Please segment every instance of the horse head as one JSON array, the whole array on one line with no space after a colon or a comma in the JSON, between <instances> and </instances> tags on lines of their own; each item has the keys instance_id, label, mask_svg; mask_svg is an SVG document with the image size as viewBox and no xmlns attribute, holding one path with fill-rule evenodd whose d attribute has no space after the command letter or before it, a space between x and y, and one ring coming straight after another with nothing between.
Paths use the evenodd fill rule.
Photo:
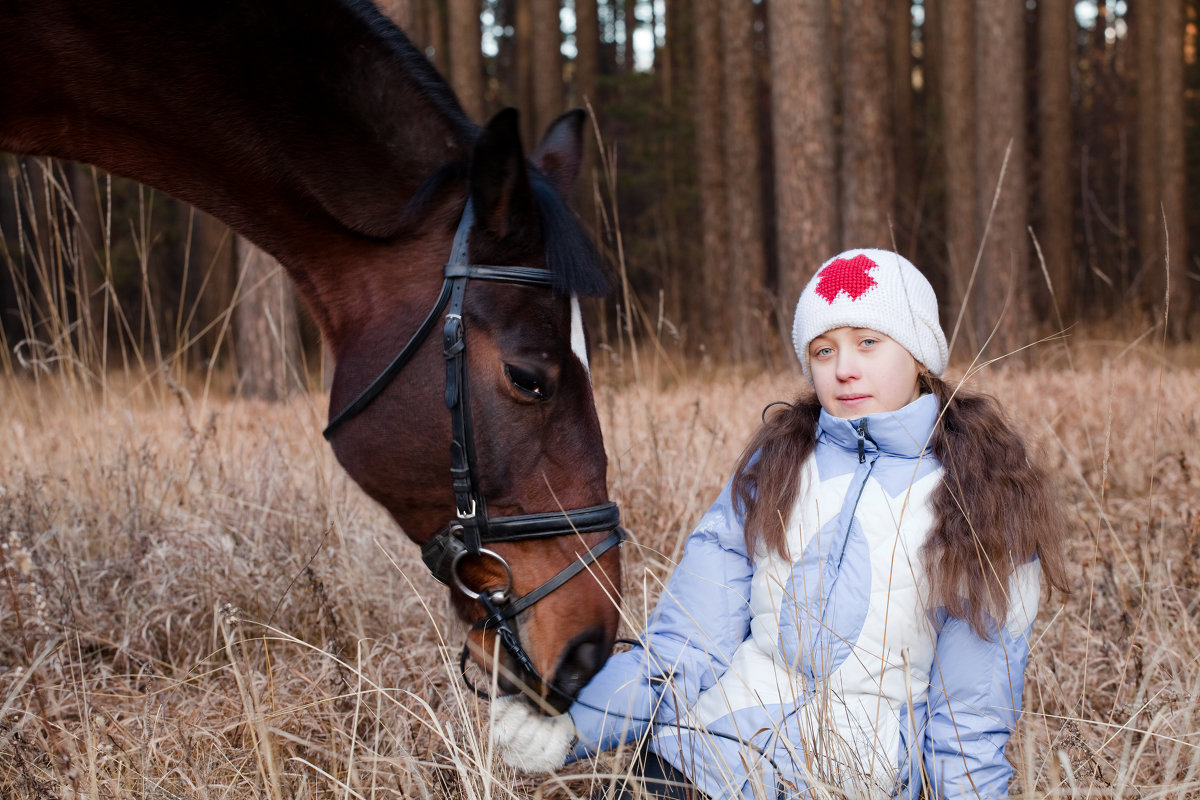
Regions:
<instances>
[{"instance_id":1,"label":"horse head","mask_svg":"<svg viewBox=\"0 0 1200 800\"><path fill-rule=\"evenodd\" d=\"M594 249L564 202L579 173L583 112L569 112L554 123L527 162L517 131L516 111L505 110L478 134L465 173L473 223L461 219L464 198L460 194L448 216L466 237L465 262L496 273L489 279L467 279L460 289L462 366L454 367L442 323L459 325L442 295L432 302L433 335L413 345L410 362L359 411L339 416L379 374L381 345L378 336L359 337L340 349L331 397L333 451L349 474L389 511L413 540L436 553L426 561L448 583L458 615L475 626L468 637L470 654L485 668L499 666L498 682L505 692L525 691L561 711L606 659L616 636L620 580L618 550L611 547L616 511L584 524L574 509L603 510L608 505L605 452L595 406L579 296L602 292L606 286ZM462 513L492 521L480 552L463 552ZM528 536L495 534L511 519L521 528L532 516L547 525ZM505 605L535 597L513 617L501 619ZM408 326L393 342L413 336L415 314L399 311ZM465 422L455 430L453 402L465 401ZM451 474L465 466L472 470L454 490ZM443 226L442 253L450 260L449 226ZM466 383L463 398L455 394L458 380ZM437 567L438 557L458 561Z\"/></svg>"}]
</instances>

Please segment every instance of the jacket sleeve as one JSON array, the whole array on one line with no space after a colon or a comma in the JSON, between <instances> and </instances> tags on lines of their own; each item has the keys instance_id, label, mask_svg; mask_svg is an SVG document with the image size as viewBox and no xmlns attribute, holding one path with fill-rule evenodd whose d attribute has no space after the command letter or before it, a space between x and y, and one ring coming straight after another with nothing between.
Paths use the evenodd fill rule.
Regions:
<instances>
[{"instance_id":1,"label":"jacket sleeve","mask_svg":"<svg viewBox=\"0 0 1200 800\"><path fill-rule=\"evenodd\" d=\"M677 720L677 711L691 708L700 692L712 685L727 668L733 653L749 633L749 600L752 566L745 547L741 516L734 512L729 483L686 541L682 558L672 574L640 638L638 647L612 657L581 691L569 711L579 735L575 758L594 754L640 737L651 723L666 724Z\"/></svg>"},{"instance_id":2,"label":"jacket sleeve","mask_svg":"<svg viewBox=\"0 0 1200 800\"><path fill-rule=\"evenodd\" d=\"M1005 756L1005 748L1020 715L1024 683L1024 673L1030 650L1030 637L1039 597L1040 565L1035 561L1018 568L1010 583L1010 612L1005 624L986 639L979 637L965 620L944 617L937 640L928 699L928 724L923 749L925 776L935 798L1008 798L1008 786L1013 770Z\"/></svg>"}]
</instances>

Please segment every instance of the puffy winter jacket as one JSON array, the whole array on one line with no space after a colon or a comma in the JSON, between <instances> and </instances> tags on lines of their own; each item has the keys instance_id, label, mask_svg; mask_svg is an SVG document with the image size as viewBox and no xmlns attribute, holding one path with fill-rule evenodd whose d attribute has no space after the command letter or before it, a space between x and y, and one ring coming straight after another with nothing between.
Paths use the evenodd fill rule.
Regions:
<instances>
[{"instance_id":1,"label":"puffy winter jacket","mask_svg":"<svg viewBox=\"0 0 1200 800\"><path fill-rule=\"evenodd\" d=\"M941 467L926 447L938 413L936 398L927 394L898 411L848 421L821 413L816 449L802 469L800 496L786 524L790 560L760 549L750 559L728 485L700 521L649 620L638 647L614 656L582 691L570 712L580 736L574 756L583 757L641 736L652 725L650 748L684 772L709 797L794 798L816 783L837 786L853 796L918 798L924 785L937 797L1006 797L1011 770L1003 751L1019 715L1031 629L1039 598L1040 569L1036 560L1017 569L1010 583L1010 614L985 640L942 608L929 608L921 548L934 522L928 500L941 479Z\"/></svg>"}]
</instances>

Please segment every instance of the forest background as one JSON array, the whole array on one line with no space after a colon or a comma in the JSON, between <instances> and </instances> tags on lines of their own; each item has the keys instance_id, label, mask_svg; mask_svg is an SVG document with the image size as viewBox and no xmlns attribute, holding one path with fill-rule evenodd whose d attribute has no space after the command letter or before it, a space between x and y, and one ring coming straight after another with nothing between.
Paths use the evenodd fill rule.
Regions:
<instances>
[{"instance_id":1,"label":"forest background","mask_svg":"<svg viewBox=\"0 0 1200 800\"><path fill-rule=\"evenodd\" d=\"M1194 227L1200 222L1196 27L1200 4L1189 0L993 2L865 0L573 0L386 0L383 5L448 77L469 114L479 122L506 105L522 109L527 144L568 106L590 105L596 122L577 205L625 282L612 301L592 310L596 340L613 342L615 329L653 334L710 363L771 361L786 355L792 305L808 276L824 260L846 247L893 247L923 268L942 298L943 326L955 341L955 356L1005 353L1082 322L1138 332L1168 316L1170 339L1186 340L1200 287ZM0 226L7 270L0 270L0 309L7 360L22 342L28 361L54 356L41 328L61 312L74 319L75 350L96 362L136 348L165 354L175 370L240 365L237 389L270 397L287 381L286 354L319 354L314 331L294 310L279 270L216 222L165 196L85 167L6 157L0 177ZM58 270L31 232L60 227L80 257Z\"/></svg>"},{"instance_id":2,"label":"forest background","mask_svg":"<svg viewBox=\"0 0 1200 800\"><path fill-rule=\"evenodd\" d=\"M792 397L801 381L786 335L796 294L819 263L846 246L893 246L925 270L942 298L943 327L957 342L949 375L997 395L1059 487L1067 514L1071 594L1045 602L1035 628L1021 722L1008 747L1015 797L1200 798L1200 475L1192 453L1200 435L1200 349L1189 334L1197 309L1199 236L1196 39L1200 0L922 0L574 0L388 0L386 9L424 49L478 121L507 104L521 108L527 143L568 105L590 104L597 128L577 205L613 265L618 291L592 308L595 394L609 457L609 488L633 537L623 550L625 634L638 632L691 527L716 495L767 401ZM319 434L327 416L320 345L276 265L212 219L152 190L72 164L0 157L0 798L445 798L586 798L627 768L628 751L576 766L553 778L518 776L494 759L484 703L469 695L456 671L460 636L440 588L388 516L348 480ZM816 798L845 797L837 782L813 788Z\"/></svg>"}]
</instances>

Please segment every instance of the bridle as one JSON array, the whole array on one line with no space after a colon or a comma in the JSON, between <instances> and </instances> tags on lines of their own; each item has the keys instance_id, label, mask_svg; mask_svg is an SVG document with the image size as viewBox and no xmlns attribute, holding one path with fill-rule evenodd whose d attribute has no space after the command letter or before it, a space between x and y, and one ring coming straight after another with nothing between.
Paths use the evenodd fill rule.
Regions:
<instances>
[{"instance_id":1,"label":"bridle","mask_svg":"<svg viewBox=\"0 0 1200 800\"><path fill-rule=\"evenodd\" d=\"M491 518L479 485L470 405L466 342L462 311L468 279L485 280L545 288L551 287L551 272L547 269L513 266L485 266L468 264L469 232L474 220L472 204L469 198L457 228L440 295L414 335L388 366L328 424L322 434L327 441L346 422L361 412L392 382L431 333L443 306L447 307L443 330L443 353L446 363L445 404L451 415L451 476L455 502L455 517L422 546L422 559L435 578L479 603L486 615L472 626L472 630L495 630L504 649L528 675L536 676L550 691L566 696L538 673L512 625L516 617L591 565L601 555L625 540L627 533L620 527L619 510L614 502L584 508ZM610 531L608 536L536 589L518 598L513 591L513 570L505 559L484 545L580 534ZM496 562L507 577L503 587L480 590L471 589L460 576L462 564L467 558L484 558ZM464 644L459 666L464 679L478 695L487 696L466 677L468 646Z\"/></svg>"}]
</instances>

